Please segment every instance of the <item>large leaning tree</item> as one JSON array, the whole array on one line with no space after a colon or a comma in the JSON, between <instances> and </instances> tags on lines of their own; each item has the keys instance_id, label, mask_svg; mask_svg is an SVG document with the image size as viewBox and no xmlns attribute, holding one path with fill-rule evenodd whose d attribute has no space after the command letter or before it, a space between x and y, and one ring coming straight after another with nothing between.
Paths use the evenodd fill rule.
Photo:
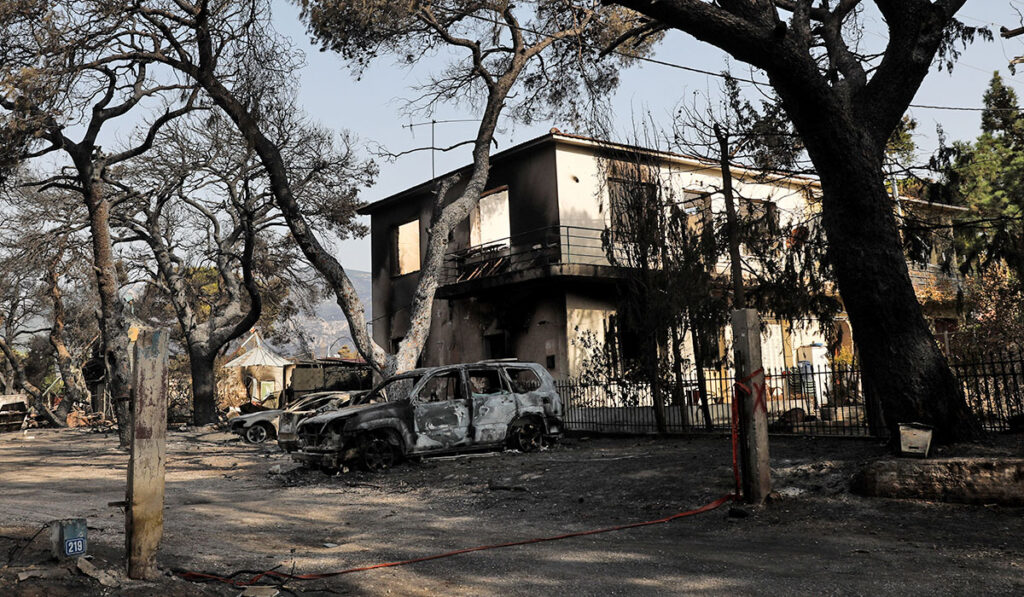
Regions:
<instances>
[{"instance_id":1,"label":"large leaning tree","mask_svg":"<svg viewBox=\"0 0 1024 597\"><path fill-rule=\"evenodd\" d=\"M124 195L115 212L116 227L126 230L125 240L140 241L146 248L132 252L131 264L145 272L144 279L173 311L189 361L192 384L194 424L200 425L217 421L215 361L229 343L247 332L265 315L273 319L319 297L317 284L311 284L296 248L284 235L287 230L269 192L263 167L230 122L218 112L180 119L162 130L152 151L130 166L119 171L112 183ZM294 180L300 181L296 192L310 210L305 214L322 228L330 228L340 239L363 233L363 227L354 221L357 204L350 184L372 175L346 146L339 147L333 135L321 129L293 123L275 127Z\"/></svg>"},{"instance_id":2,"label":"large leaning tree","mask_svg":"<svg viewBox=\"0 0 1024 597\"><path fill-rule=\"evenodd\" d=\"M9 174L17 163L48 161L56 166L39 180L22 183L39 190L60 189L75 193L86 209L92 244L92 262L99 296L101 342L107 382L119 427L119 437L122 447L129 443L132 383L128 351L129 339L110 225L111 201L104 175L107 170L146 153L161 126L193 110L197 94L174 79L154 72L153 63L124 54L120 46L126 40L154 49L152 40L141 40L128 13L116 2L16 0L0 3L0 183L9 182ZM127 144L111 138L111 129L133 117L142 121L135 135L124 135Z\"/></svg>"},{"instance_id":3,"label":"large leaning tree","mask_svg":"<svg viewBox=\"0 0 1024 597\"><path fill-rule=\"evenodd\" d=\"M419 282L410 311L411 326L394 355L369 337L364 309L341 263L327 250L305 216L281 152L267 129L262 105L244 101L238 86L246 80L237 65L256 56L271 64L279 54L279 42L269 26L269 4L263 1L241 3L207 0L138 3L131 9L143 26L162 42L158 51L137 47L136 58L170 65L197 83L217 106L226 113L253 148L266 169L271 191L296 243L334 292L347 318L358 350L373 368L385 376L413 367L427 339L434 296L451 229L466 219L487 185L494 134L505 108L525 119L545 117L555 107L571 105L581 87L599 98L617 84L615 63L594 61L585 43L609 42L636 24L633 12L617 7L605 7L595 0L515 4L507 0L421 2L403 1L337 2L298 1L314 36L326 47L361 65L379 55L397 56L410 63L438 51L463 56L421 90L429 106L437 101L470 102L478 109L480 123L472 145L472 165L460 181L447 180L439 186ZM238 49L227 52L212 51L216 41L230 40Z\"/></svg>"},{"instance_id":4,"label":"large leaning tree","mask_svg":"<svg viewBox=\"0 0 1024 597\"><path fill-rule=\"evenodd\" d=\"M651 19L640 31L658 27L676 29L715 46L764 72L802 139L820 177L823 190L822 216L829 243L828 253L862 360L865 382L878 393L890 429L902 422L921 421L935 425L937 441L948 442L973 438L980 433L946 361L933 338L913 290L897 230L893 202L882 180L886 144L933 64L951 69L960 43L970 42L980 31L963 25L954 16L966 0L842 0L816 3L809 0L615 0ZM871 48L864 35L868 13L876 14L885 25L883 49Z\"/></svg>"}]
</instances>

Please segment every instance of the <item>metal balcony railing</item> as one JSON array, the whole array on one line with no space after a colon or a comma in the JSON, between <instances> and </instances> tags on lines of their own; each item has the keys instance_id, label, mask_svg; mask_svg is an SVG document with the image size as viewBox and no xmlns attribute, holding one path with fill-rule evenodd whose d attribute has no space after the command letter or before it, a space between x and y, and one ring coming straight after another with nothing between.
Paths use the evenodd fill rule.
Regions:
<instances>
[{"instance_id":1,"label":"metal balcony railing","mask_svg":"<svg viewBox=\"0 0 1024 597\"><path fill-rule=\"evenodd\" d=\"M461 250L451 251L446 255L441 280L441 285L450 285L500 275L565 264L610 265L602 239L603 229L572 226L552 226L537 229Z\"/></svg>"},{"instance_id":2,"label":"metal balcony railing","mask_svg":"<svg viewBox=\"0 0 1024 597\"><path fill-rule=\"evenodd\" d=\"M548 226L468 248L450 251L446 254L440 282L442 286L558 265L582 265L613 266L608 257L610 251L621 262L629 262L625 243L615 241L615 235L607 229L577 226ZM958 281L956 274L943 271L938 265L916 266L911 263L911 276L916 288L955 289ZM744 256L745 268L758 269L761 260L752 256ZM715 273L724 275L728 272L729 262L724 257L715 266Z\"/></svg>"}]
</instances>

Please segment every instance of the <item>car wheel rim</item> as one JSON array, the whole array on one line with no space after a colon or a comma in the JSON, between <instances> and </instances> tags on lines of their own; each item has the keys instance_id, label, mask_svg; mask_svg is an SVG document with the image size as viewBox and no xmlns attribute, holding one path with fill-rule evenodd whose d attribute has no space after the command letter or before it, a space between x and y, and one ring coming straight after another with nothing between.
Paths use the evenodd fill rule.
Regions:
<instances>
[{"instance_id":1,"label":"car wheel rim","mask_svg":"<svg viewBox=\"0 0 1024 597\"><path fill-rule=\"evenodd\" d=\"M266 429L261 426L257 426L250 428L247 434L249 440L253 443L261 443L266 440L267 436Z\"/></svg>"},{"instance_id":2,"label":"car wheel rim","mask_svg":"<svg viewBox=\"0 0 1024 597\"><path fill-rule=\"evenodd\" d=\"M364 461L368 469L373 470L383 470L391 467L393 463L394 457L393 451L387 441L381 438L375 438L366 443L364 450Z\"/></svg>"},{"instance_id":3,"label":"car wheel rim","mask_svg":"<svg viewBox=\"0 0 1024 597\"><path fill-rule=\"evenodd\" d=\"M532 451L540 448L542 439L540 428L534 423L527 423L517 427L517 433L516 435L518 447L523 451Z\"/></svg>"}]
</instances>

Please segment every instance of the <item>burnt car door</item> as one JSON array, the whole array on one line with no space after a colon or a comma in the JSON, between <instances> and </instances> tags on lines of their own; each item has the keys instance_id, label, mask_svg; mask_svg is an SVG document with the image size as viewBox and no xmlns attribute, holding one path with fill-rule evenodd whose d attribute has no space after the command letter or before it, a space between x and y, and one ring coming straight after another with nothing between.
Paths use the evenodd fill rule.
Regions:
<instances>
[{"instance_id":1,"label":"burnt car door","mask_svg":"<svg viewBox=\"0 0 1024 597\"><path fill-rule=\"evenodd\" d=\"M515 419L518 413L516 401L498 367L488 366L477 367L467 368L466 372L468 385L471 393L474 435L474 440L478 443L499 443L505 440L510 423Z\"/></svg>"},{"instance_id":2,"label":"burnt car door","mask_svg":"<svg viewBox=\"0 0 1024 597\"><path fill-rule=\"evenodd\" d=\"M469 402L466 396L461 372L456 368L435 373L422 384L413 398L413 418L415 438L415 452L426 452L450 449L470 444L473 439L469 436L470 422Z\"/></svg>"},{"instance_id":3,"label":"burnt car door","mask_svg":"<svg viewBox=\"0 0 1024 597\"><path fill-rule=\"evenodd\" d=\"M503 368L510 382L511 390L516 395L517 406L521 412L545 414L545 406L551 403L550 397L546 397L541 391L543 387L543 382L536 372L531 367L510 365Z\"/></svg>"}]
</instances>

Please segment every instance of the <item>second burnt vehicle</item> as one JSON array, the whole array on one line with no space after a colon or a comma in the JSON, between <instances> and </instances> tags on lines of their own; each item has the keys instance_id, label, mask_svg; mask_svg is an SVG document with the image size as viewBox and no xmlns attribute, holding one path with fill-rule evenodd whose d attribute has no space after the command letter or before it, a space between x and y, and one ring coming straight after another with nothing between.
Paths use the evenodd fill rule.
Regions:
<instances>
[{"instance_id":1,"label":"second burnt vehicle","mask_svg":"<svg viewBox=\"0 0 1024 597\"><path fill-rule=\"evenodd\" d=\"M345 408L310 417L302 421L298 430L299 450L291 455L298 461L327 470L339 469L344 463L353 463L366 470L388 469L405 456L438 454L473 449L508 446L522 451L538 450L545 440L562 435L562 405L553 380L547 370L535 363L515 361L484 361L476 363L417 369L391 377Z\"/></svg>"}]
</instances>

